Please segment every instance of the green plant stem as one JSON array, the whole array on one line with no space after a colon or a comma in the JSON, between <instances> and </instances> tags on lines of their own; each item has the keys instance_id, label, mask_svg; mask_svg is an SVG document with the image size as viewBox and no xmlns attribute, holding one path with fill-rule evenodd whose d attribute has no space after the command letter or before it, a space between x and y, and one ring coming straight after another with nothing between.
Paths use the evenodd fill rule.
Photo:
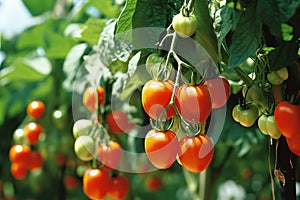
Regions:
<instances>
[{"instance_id":1,"label":"green plant stem","mask_svg":"<svg viewBox=\"0 0 300 200\"><path fill-rule=\"evenodd\" d=\"M243 80L247 87L250 87L253 81L252 80L240 67L235 67L232 69L234 69L239 77Z\"/></svg>"},{"instance_id":2,"label":"green plant stem","mask_svg":"<svg viewBox=\"0 0 300 200\"><path fill-rule=\"evenodd\" d=\"M207 173L207 169L205 170L199 174L199 196L201 200L204 200L205 199L206 183Z\"/></svg>"}]
</instances>

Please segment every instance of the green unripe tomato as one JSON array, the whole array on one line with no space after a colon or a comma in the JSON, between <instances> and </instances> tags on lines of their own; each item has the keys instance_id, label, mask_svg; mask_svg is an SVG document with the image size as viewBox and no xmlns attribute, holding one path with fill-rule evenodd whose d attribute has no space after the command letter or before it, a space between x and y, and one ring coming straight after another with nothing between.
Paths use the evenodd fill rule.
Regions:
<instances>
[{"instance_id":1,"label":"green unripe tomato","mask_svg":"<svg viewBox=\"0 0 300 200\"><path fill-rule=\"evenodd\" d=\"M268 117L266 125L268 132L268 133L271 137L275 139L279 139L281 135L281 132L279 130L275 121L274 115L272 115L268 116Z\"/></svg>"},{"instance_id":2,"label":"green unripe tomato","mask_svg":"<svg viewBox=\"0 0 300 200\"><path fill-rule=\"evenodd\" d=\"M258 110L256 106L251 104L245 109L243 109L241 105L237 104L233 109L232 114L234 120L238 122L243 126L246 127L250 127L255 123L258 116Z\"/></svg>"},{"instance_id":3,"label":"green unripe tomato","mask_svg":"<svg viewBox=\"0 0 300 200\"><path fill-rule=\"evenodd\" d=\"M280 85L285 81L283 80L279 77L279 76L276 71L271 71L273 72L270 72L267 74L267 78L269 82L273 85Z\"/></svg>"},{"instance_id":4,"label":"green unripe tomato","mask_svg":"<svg viewBox=\"0 0 300 200\"><path fill-rule=\"evenodd\" d=\"M80 136L88 135L92 128L92 122L90 120L86 119L81 119L79 120L78 120L74 123L73 128L73 135L75 139L79 137Z\"/></svg>"},{"instance_id":5,"label":"green unripe tomato","mask_svg":"<svg viewBox=\"0 0 300 200\"><path fill-rule=\"evenodd\" d=\"M289 76L288 69L285 67L284 67L280 69L276 71L276 72L281 79L283 80L287 80Z\"/></svg>"},{"instance_id":6,"label":"green unripe tomato","mask_svg":"<svg viewBox=\"0 0 300 200\"><path fill-rule=\"evenodd\" d=\"M173 28L179 36L184 37L182 38L187 38L194 34L197 29L197 20L195 16L196 15L191 14L190 16L183 16L181 12L173 17L172 24L173 24Z\"/></svg>"},{"instance_id":7,"label":"green unripe tomato","mask_svg":"<svg viewBox=\"0 0 300 200\"><path fill-rule=\"evenodd\" d=\"M77 157L83 161L89 161L93 159L93 155L95 151L96 146L94 140L89 136L79 136L75 141L74 146L74 150Z\"/></svg>"},{"instance_id":8,"label":"green unripe tomato","mask_svg":"<svg viewBox=\"0 0 300 200\"><path fill-rule=\"evenodd\" d=\"M20 129L16 129L13 134L13 139L16 145L17 144L22 144L24 141L24 133L23 129L19 128Z\"/></svg>"},{"instance_id":9,"label":"green unripe tomato","mask_svg":"<svg viewBox=\"0 0 300 200\"><path fill-rule=\"evenodd\" d=\"M263 134L268 135L267 122L268 116L264 115L261 115L258 120L258 127Z\"/></svg>"}]
</instances>

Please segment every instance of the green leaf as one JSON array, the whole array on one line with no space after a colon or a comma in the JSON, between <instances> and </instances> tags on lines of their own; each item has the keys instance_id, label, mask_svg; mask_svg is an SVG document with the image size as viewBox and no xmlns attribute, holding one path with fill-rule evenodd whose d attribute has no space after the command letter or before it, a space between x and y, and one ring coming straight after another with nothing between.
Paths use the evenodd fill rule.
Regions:
<instances>
[{"instance_id":1,"label":"green leaf","mask_svg":"<svg viewBox=\"0 0 300 200\"><path fill-rule=\"evenodd\" d=\"M232 36L232 42L230 46L229 53L230 54L229 61L229 67L233 67L237 66L249 57L255 53L261 43L262 26L260 21L259 20L256 15L255 8L255 4L250 4L246 9L241 15L240 19L234 32Z\"/></svg>"},{"instance_id":2,"label":"green leaf","mask_svg":"<svg viewBox=\"0 0 300 200\"><path fill-rule=\"evenodd\" d=\"M108 18L116 18L120 12L120 8L119 8L118 4L113 4L112 2L114 1L110 0L89 0L90 4L91 4L97 8L100 12L102 14Z\"/></svg>"},{"instance_id":3,"label":"green leaf","mask_svg":"<svg viewBox=\"0 0 300 200\"><path fill-rule=\"evenodd\" d=\"M23 2L28 9L34 17L35 16L40 15L47 11L49 11L53 9L56 2L56 0L48 0L44 1L38 0L23 0Z\"/></svg>"},{"instance_id":4,"label":"green leaf","mask_svg":"<svg viewBox=\"0 0 300 200\"><path fill-rule=\"evenodd\" d=\"M296 11L299 7L300 3L300 0L294 0L286 1L278 0L274 0L278 9L279 9L280 18L282 22L286 22L287 21L294 15Z\"/></svg>"},{"instance_id":5,"label":"green leaf","mask_svg":"<svg viewBox=\"0 0 300 200\"><path fill-rule=\"evenodd\" d=\"M47 58L42 57L38 57L30 60L28 59L18 59L12 66L5 68L4 69L0 71L0 81L7 82L12 82L16 81L23 82L32 82L39 81L43 79L48 75L50 74L52 68L50 63Z\"/></svg>"},{"instance_id":6,"label":"green leaf","mask_svg":"<svg viewBox=\"0 0 300 200\"><path fill-rule=\"evenodd\" d=\"M93 45L99 44L98 43L100 36L101 32L102 32L107 20L101 19L97 19L89 18L87 22L85 23L85 27L83 30L79 39Z\"/></svg>"},{"instance_id":7,"label":"green leaf","mask_svg":"<svg viewBox=\"0 0 300 200\"><path fill-rule=\"evenodd\" d=\"M49 45L45 50L47 57L52 58L64 58L72 47L74 45L74 41L67 37L65 37L61 34L56 33L52 33L48 35L47 40Z\"/></svg>"},{"instance_id":8,"label":"green leaf","mask_svg":"<svg viewBox=\"0 0 300 200\"><path fill-rule=\"evenodd\" d=\"M294 31L293 27L287 24L283 23L284 24L281 24L282 37L284 41L291 41L293 38L293 31Z\"/></svg>"},{"instance_id":9,"label":"green leaf","mask_svg":"<svg viewBox=\"0 0 300 200\"><path fill-rule=\"evenodd\" d=\"M76 75L79 69L81 62L82 57L86 51L88 46L87 44L83 43L76 45L68 52L68 54L65 59L63 66L63 70L66 75L66 78L63 83L63 87L68 91L72 91L73 89L73 84L76 79Z\"/></svg>"},{"instance_id":10,"label":"green leaf","mask_svg":"<svg viewBox=\"0 0 300 200\"><path fill-rule=\"evenodd\" d=\"M136 6L136 4L138 0L127 0L125 6L120 15L117 21L116 28L116 34L119 34L126 31L132 30L132 18L135 12Z\"/></svg>"},{"instance_id":11,"label":"green leaf","mask_svg":"<svg viewBox=\"0 0 300 200\"><path fill-rule=\"evenodd\" d=\"M233 9L227 6L223 6L216 12L216 16L213 26L214 24L216 34L218 41L218 51L219 55L221 52L221 48L223 43L225 43L225 38L229 32L234 28L237 23L239 18L239 14Z\"/></svg>"},{"instance_id":12,"label":"green leaf","mask_svg":"<svg viewBox=\"0 0 300 200\"><path fill-rule=\"evenodd\" d=\"M10 94L6 87L0 87L0 111L1 109L0 116L0 126L1 126L5 118L6 113L7 105L9 101Z\"/></svg>"}]
</instances>

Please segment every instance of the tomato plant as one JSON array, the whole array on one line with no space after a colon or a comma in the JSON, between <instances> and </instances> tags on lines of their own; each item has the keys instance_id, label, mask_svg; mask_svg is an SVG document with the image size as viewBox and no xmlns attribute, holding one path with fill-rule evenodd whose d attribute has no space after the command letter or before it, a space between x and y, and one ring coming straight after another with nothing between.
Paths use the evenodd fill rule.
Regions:
<instances>
[{"instance_id":1,"label":"tomato plant","mask_svg":"<svg viewBox=\"0 0 300 200\"><path fill-rule=\"evenodd\" d=\"M41 117L44 113L45 109L45 106L43 102L41 101L34 101L30 102L27 106L27 111L26 109L28 116L29 116L35 119L37 119Z\"/></svg>"},{"instance_id":2,"label":"tomato plant","mask_svg":"<svg viewBox=\"0 0 300 200\"><path fill-rule=\"evenodd\" d=\"M230 85L228 81L225 77L218 77L214 79L210 79L205 81L205 85L207 85L207 87L210 93L212 105L212 109L216 109L221 107L225 105L230 95Z\"/></svg>"},{"instance_id":3,"label":"tomato plant","mask_svg":"<svg viewBox=\"0 0 300 200\"><path fill-rule=\"evenodd\" d=\"M277 126L276 121L275 123L274 115L267 116L263 114L258 119L258 126L261 132L267 135L269 135L273 138L275 139L279 139L281 135L281 133Z\"/></svg>"},{"instance_id":4,"label":"tomato plant","mask_svg":"<svg viewBox=\"0 0 300 200\"><path fill-rule=\"evenodd\" d=\"M168 168L172 165L176 158L178 150L178 141L177 137L175 133L169 130L165 131L158 131L154 129L148 132L145 138L145 151L149 159L149 160L156 168L161 169L166 169Z\"/></svg>"},{"instance_id":5,"label":"tomato plant","mask_svg":"<svg viewBox=\"0 0 300 200\"><path fill-rule=\"evenodd\" d=\"M31 151L30 156L29 164L28 165L28 169L32 171L39 170L43 166L44 160L41 154L39 153L41 152L35 151Z\"/></svg>"},{"instance_id":6,"label":"tomato plant","mask_svg":"<svg viewBox=\"0 0 300 200\"><path fill-rule=\"evenodd\" d=\"M115 200L120 200L126 197L127 194L129 190L129 183L128 179L124 176L123 175L119 175L115 177L112 177L112 184L109 190L108 191L107 195L111 198Z\"/></svg>"},{"instance_id":7,"label":"tomato plant","mask_svg":"<svg viewBox=\"0 0 300 200\"><path fill-rule=\"evenodd\" d=\"M11 166L10 170L12 175L13 175L13 177L19 180L24 179L26 177L27 173L27 166L23 163L12 163Z\"/></svg>"},{"instance_id":8,"label":"tomato plant","mask_svg":"<svg viewBox=\"0 0 300 200\"><path fill-rule=\"evenodd\" d=\"M99 169L88 169L85 173L83 177L83 189L85 193L88 197L92 199L99 200L105 197L107 194L112 184L112 180L110 176L106 171Z\"/></svg>"},{"instance_id":9,"label":"tomato plant","mask_svg":"<svg viewBox=\"0 0 300 200\"><path fill-rule=\"evenodd\" d=\"M84 161L89 161L93 159L93 157L95 150L95 143L93 139L89 136L79 136L75 141L74 145L74 149L76 156L80 159Z\"/></svg>"},{"instance_id":10,"label":"tomato plant","mask_svg":"<svg viewBox=\"0 0 300 200\"><path fill-rule=\"evenodd\" d=\"M80 136L88 135L90 132L92 128L92 124L93 125L91 121L87 119L80 119L76 121L73 125L73 137L76 139Z\"/></svg>"},{"instance_id":11,"label":"tomato plant","mask_svg":"<svg viewBox=\"0 0 300 200\"><path fill-rule=\"evenodd\" d=\"M212 160L214 153L214 149L213 144L209 138L209 137L204 134L199 134L196 136L191 137L187 136L182 138L179 143L180 149L178 154L180 163L188 170L196 173L200 172L204 170L208 167Z\"/></svg>"},{"instance_id":12,"label":"tomato plant","mask_svg":"<svg viewBox=\"0 0 300 200\"><path fill-rule=\"evenodd\" d=\"M195 16L196 15L191 14L188 16L184 16L182 12L180 12L180 13L174 16L173 19L172 23L173 27L177 34L184 38L190 37L190 36L194 34L197 28L197 20Z\"/></svg>"},{"instance_id":13,"label":"tomato plant","mask_svg":"<svg viewBox=\"0 0 300 200\"><path fill-rule=\"evenodd\" d=\"M209 116L211 112L212 105L209 91L206 85L194 85L196 86L188 85L183 85L178 88L176 93L175 104L180 114L187 122L194 123L202 123L206 121ZM195 105L193 106L190 105Z\"/></svg>"},{"instance_id":14,"label":"tomato plant","mask_svg":"<svg viewBox=\"0 0 300 200\"><path fill-rule=\"evenodd\" d=\"M173 81L169 81L149 80L143 87L141 97L142 104L145 111L152 119L156 120L160 117L162 117L162 119L168 118L169 119L176 114L176 113L173 107L169 107L165 112L166 107L170 104L171 99L174 86L174 82Z\"/></svg>"}]
</instances>

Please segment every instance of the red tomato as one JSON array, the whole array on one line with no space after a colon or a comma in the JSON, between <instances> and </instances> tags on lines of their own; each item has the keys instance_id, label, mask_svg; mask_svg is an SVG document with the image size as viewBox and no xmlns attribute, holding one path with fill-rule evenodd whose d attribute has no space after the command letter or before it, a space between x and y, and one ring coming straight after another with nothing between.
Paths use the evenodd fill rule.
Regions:
<instances>
[{"instance_id":1,"label":"red tomato","mask_svg":"<svg viewBox=\"0 0 300 200\"><path fill-rule=\"evenodd\" d=\"M197 173L202 171L208 167L212 160L214 153L214 149L213 144L209 138L209 137L204 134L198 134L197 136L191 137L186 136L181 139L179 143L180 145L179 156L179 160L184 167L189 171Z\"/></svg>"},{"instance_id":2,"label":"red tomato","mask_svg":"<svg viewBox=\"0 0 300 200\"><path fill-rule=\"evenodd\" d=\"M170 102L172 95L174 86L174 82L170 81L166 81L150 80L144 86L142 90L142 104L145 111L152 119L157 120L160 115L162 114L166 107ZM167 116L168 120L169 119L176 114L176 113L175 109L171 106L166 112ZM167 118L164 115L162 118L163 119Z\"/></svg>"},{"instance_id":3,"label":"red tomato","mask_svg":"<svg viewBox=\"0 0 300 200\"><path fill-rule=\"evenodd\" d=\"M128 116L123 111L119 110L115 110L110 113L109 113L107 117L107 121L109 129L112 133L118 134L122 133L127 132L134 128L134 124L130 122L129 121Z\"/></svg>"},{"instance_id":4,"label":"red tomato","mask_svg":"<svg viewBox=\"0 0 300 200\"><path fill-rule=\"evenodd\" d=\"M119 164L121 160L122 154L121 146L117 142L113 141L111 141L106 144L101 144L98 148L98 159L101 163L105 165L105 167L107 170L112 169L116 169L116 168Z\"/></svg>"},{"instance_id":5,"label":"red tomato","mask_svg":"<svg viewBox=\"0 0 300 200\"><path fill-rule=\"evenodd\" d=\"M146 188L151 192L155 192L159 190L162 186L163 184L161 178L156 176L152 176L152 177L147 178L145 184Z\"/></svg>"},{"instance_id":6,"label":"red tomato","mask_svg":"<svg viewBox=\"0 0 300 200\"><path fill-rule=\"evenodd\" d=\"M187 85L183 85L178 88L176 95L175 102L176 107L177 107L179 112L183 118L184 119L188 122L193 123L202 123L206 121L210 114L212 106L210 95L207 86L203 85L197 85L193 86Z\"/></svg>"},{"instance_id":7,"label":"red tomato","mask_svg":"<svg viewBox=\"0 0 300 200\"><path fill-rule=\"evenodd\" d=\"M56 157L56 162L59 167L65 167L67 161L67 157L63 154L57 154Z\"/></svg>"},{"instance_id":8,"label":"red tomato","mask_svg":"<svg viewBox=\"0 0 300 200\"><path fill-rule=\"evenodd\" d=\"M43 114L45 110L45 106L43 102L41 101L34 101L30 102L27 106L27 115L35 119L36 119L40 118Z\"/></svg>"},{"instance_id":9,"label":"red tomato","mask_svg":"<svg viewBox=\"0 0 300 200\"><path fill-rule=\"evenodd\" d=\"M31 148L29 146L25 145L15 145L11 147L9 153L9 157L11 161L11 162L18 163L22 163L26 165L26 167L30 160L31 150Z\"/></svg>"},{"instance_id":10,"label":"red tomato","mask_svg":"<svg viewBox=\"0 0 300 200\"><path fill-rule=\"evenodd\" d=\"M34 171L40 169L41 169L41 168L43 165L43 160L44 162L42 155L37 151L32 151L30 155L30 161L28 166L30 170Z\"/></svg>"},{"instance_id":11,"label":"red tomato","mask_svg":"<svg viewBox=\"0 0 300 200\"><path fill-rule=\"evenodd\" d=\"M275 108L274 115L276 123L280 131L286 138L290 138L298 135L299 134L300 126L300 105L294 105L289 102L285 101L278 103Z\"/></svg>"},{"instance_id":12,"label":"red tomato","mask_svg":"<svg viewBox=\"0 0 300 200\"><path fill-rule=\"evenodd\" d=\"M25 137L30 144L36 144L38 142L39 138L43 131L42 127L38 124L34 122L30 122L32 123L28 123L24 128L24 133Z\"/></svg>"},{"instance_id":13,"label":"red tomato","mask_svg":"<svg viewBox=\"0 0 300 200\"><path fill-rule=\"evenodd\" d=\"M289 147L289 148L295 155L300 156L300 133L299 135L291 138L286 138L287 143Z\"/></svg>"},{"instance_id":14,"label":"red tomato","mask_svg":"<svg viewBox=\"0 0 300 200\"><path fill-rule=\"evenodd\" d=\"M83 95L83 104L88 110L92 112L95 111L96 105L96 88L95 88L91 86L85 89ZM105 92L103 87L99 86L97 88L98 98L98 106L102 106L104 104L105 96Z\"/></svg>"},{"instance_id":15,"label":"red tomato","mask_svg":"<svg viewBox=\"0 0 300 200\"><path fill-rule=\"evenodd\" d=\"M112 199L115 200L120 200L124 198L127 194L129 190L129 183L128 179L124 176L120 175L116 177L113 177L112 180L112 185L109 190L107 195Z\"/></svg>"},{"instance_id":16,"label":"red tomato","mask_svg":"<svg viewBox=\"0 0 300 200\"><path fill-rule=\"evenodd\" d=\"M163 131L158 131L153 129L148 132L145 139L145 151L150 161L156 168L161 169L166 169L168 168L172 165L176 158L178 150L178 140L176 134L169 130L162 132Z\"/></svg>"},{"instance_id":17,"label":"red tomato","mask_svg":"<svg viewBox=\"0 0 300 200\"><path fill-rule=\"evenodd\" d=\"M23 163L12 163L10 170L13 177L16 179L20 180L25 178L27 174L27 166Z\"/></svg>"},{"instance_id":18,"label":"red tomato","mask_svg":"<svg viewBox=\"0 0 300 200\"><path fill-rule=\"evenodd\" d=\"M207 85L208 89L209 90L212 104L212 108L215 109L219 108L225 105L229 97L230 93L230 85L227 79L223 77L220 76L214 79L206 80L205 85Z\"/></svg>"},{"instance_id":19,"label":"red tomato","mask_svg":"<svg viewBox=\"0 0 300 200\"><path fill-rule=\"evenodd\" d=\"M91 199L95 200L99 200L105 197L112 184L112 181L110 175L106 171L99 169L95 168L97 169L88 169L85 173L83 177L83 189L86 195Z\"/></svg>"},{"instance_id":20,"label":"red tomato","mask_svg":"<svg viewBox=\"0 0 300 200\"><path fill-rule=\"evenodd\" d=\"M63 182L64 180L64 185L67 189L71 190L77 188L79 184L77 179L76 178L76 177L69 175L67 175L65 176Z\"/></svg>"}]
</instances>

